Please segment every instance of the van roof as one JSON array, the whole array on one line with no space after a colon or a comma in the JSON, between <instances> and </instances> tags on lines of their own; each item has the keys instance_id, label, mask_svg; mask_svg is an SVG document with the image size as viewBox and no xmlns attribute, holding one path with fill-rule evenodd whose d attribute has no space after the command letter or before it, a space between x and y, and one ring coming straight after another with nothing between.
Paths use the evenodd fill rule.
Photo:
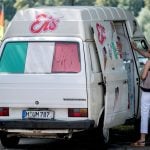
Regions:
<instances>
[{"instance_id":1,"label":"van roof","mask_svg":"<svg viewBox=\"0 0 150 150\"><path fill-rule=\"evenodd\" d=\"M18 11L10 23L5 33L4 38L5 39L11 37L25 37L25 36L29 37L34 36L53 36L57 37L59 36L66 37L70 36L71 37L79 37L83 40L92 39L89 28L91 28L91 22L105 20L111 20L116 21L123 20L127 20L127 15L126 11L120 8L112 7L107 7L85 6L56 6L54 7L45 7L31 8Z\"/></svg>"}]
</instances>

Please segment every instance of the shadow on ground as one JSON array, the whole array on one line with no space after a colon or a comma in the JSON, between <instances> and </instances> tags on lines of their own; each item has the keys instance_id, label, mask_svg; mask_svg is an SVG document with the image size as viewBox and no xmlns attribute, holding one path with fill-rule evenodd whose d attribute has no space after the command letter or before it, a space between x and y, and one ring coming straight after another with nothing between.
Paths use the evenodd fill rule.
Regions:
<instances>
[{"instance_id":1,"label":"shadow on ground","mask_svg":"<svg viewBox=\"0 0 150 150\"><path fill-rule=\"evenodd\" d=\"M68 140L59 140L41 139L22 139L17 147L16 146L14 150L24 150L22 149L29 150L60 150L58 149L65 150L133 150L137 148L131 148L130 144L138 138L137 132L135 132L135 130L133 126L121 126L110 130L110 141L108 145L105 145L99 137L89 136L84 132L81 134L74 134L72 139ZM149 147L146 149L150 149L150 145ZM139 147L138 150L140 150Z\"/></svg>"}]
</instances>

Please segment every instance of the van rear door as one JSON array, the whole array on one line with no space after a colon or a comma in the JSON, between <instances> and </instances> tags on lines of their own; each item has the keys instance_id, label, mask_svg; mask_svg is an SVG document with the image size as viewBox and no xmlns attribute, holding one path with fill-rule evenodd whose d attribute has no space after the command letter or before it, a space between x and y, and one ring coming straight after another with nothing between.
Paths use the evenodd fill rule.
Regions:
<instances>
[{"instance_id":1,"label":"van rear door","mask_svg":"<svg viewBox=\"0 0 150 150\"><path fill-rule=\"evenodd\" d=\"M94 30L94 37L98 51L99 56L100 60L100 64L103 76L103 79L106 87L105 100L105 107L104 126L105 128L109 128L113 127L117 125L123 124L128 117L128 109L129 111L128 104L128 81L127 72L124 66L123 61L121 49L121 44L117 35L113 22L108 21L102 22L104 21L100 21L98 22L93 22L92 26Z\"/></svg>"},{"instance_id":2,"label":"van rear door","mask_svg":"<svg viewBox=\"0 0 150 150\"><path fill-rule=\"evenodd\" d=\"M69 116L68 111L71 108L76 110L77 109L83 108L87 109L87 97L86 86L85 67L82 41L79 39L70 37L70 41L66 41L67 38L36 38L33 37L29 38L13 38L6 41L2 46L3 50L1 54L0 65L0 103L1 107L10 107L10 118L21 119L23 110L34 109L49 109L55 111L55 119L68 119Z\"/></svg>"}]
</instances>

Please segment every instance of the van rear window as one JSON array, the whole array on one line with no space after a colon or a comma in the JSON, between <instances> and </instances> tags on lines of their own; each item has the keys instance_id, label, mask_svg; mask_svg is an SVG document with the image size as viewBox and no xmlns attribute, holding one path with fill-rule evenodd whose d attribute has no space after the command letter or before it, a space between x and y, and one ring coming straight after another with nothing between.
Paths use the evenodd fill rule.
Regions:
<instances>
[{"instance_id":1,"label":"van rear window","mask_svg":"<svg viewBox=\"0 0 150 150\"><path fill-rule=\"evenodd\" d=\"M76 73L80 72L81 68L80 59L79 48L79 44L76 42L7 42L5 46L1 55L0 60L0 73L4 72L5 73Z\"/></svg>"},{"instance_id":2,"label":"van rear window","mask_svg":"<svg viewBox=\"0 0 150 150\"><path fill-rule=\"evenodd\" d=\"M56 43L55 46L55 50L53 60L52 71L53 73L60 72L79 72L80 70L80 64L78 50L78 45L74 43Z\"/></svg>"}]
</instances>

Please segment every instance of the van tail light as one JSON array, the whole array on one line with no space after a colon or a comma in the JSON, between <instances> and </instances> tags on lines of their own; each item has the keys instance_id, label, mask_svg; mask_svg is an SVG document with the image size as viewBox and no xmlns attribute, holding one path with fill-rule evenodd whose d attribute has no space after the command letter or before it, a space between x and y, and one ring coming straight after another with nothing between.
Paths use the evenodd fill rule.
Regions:
<instances>
[{"instance_id":1,"label":"van tail light","mask_svg":"<svg viewBox=\"0 0 150 150\"><path fill-rule=\"evenodd\" d=\"M0 116L9 116L9 108L7 107L0 107Z\"/></svg>"},{"instance_id":2,"label":"van tail light","mask_svg":"<svg viewBox=\"0 0 150 150\"><path fill-rule=\"evenodd\" d=\"M88 117L88 109L86 108L68 108L68 117Z\"/></svg>"}]
</instances>

